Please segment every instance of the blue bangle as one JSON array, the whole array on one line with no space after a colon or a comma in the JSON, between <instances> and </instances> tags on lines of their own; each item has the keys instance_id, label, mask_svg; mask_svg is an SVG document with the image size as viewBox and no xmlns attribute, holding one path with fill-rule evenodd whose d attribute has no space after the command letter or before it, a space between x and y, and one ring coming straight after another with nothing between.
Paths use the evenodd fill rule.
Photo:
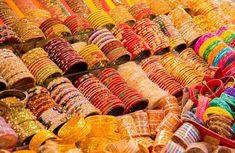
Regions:
<instances>
[{"instance_id":1,"label":"blue bangle","mask_svg":"<svg viewBox=\"0 0 235 153\"><path fill-rule=\"evenodd\" d=\"M232 96L225 93L222 93L220 97L220 98L224 99L224 100L228 105L234 109L235 109L235 97Z\"/></svg>"},{"instance_id":2,"label":"blue bangle","mask_svg":"<svg viewBox=\"0 0 235 153\"><path fill-rule=\"evenodd\" d=\"M209 104L210 107L216 106L215 107L217 106L222 108L226 110L231 114L233 114L233 112L229 105L223 100L225 99L219 98L214 98Z\"/></svg>"},{"instance_id":3,"label":"blue bangle","mask_svg":"<svg viewBox=\"0 0 235 153\"><path fill-rule=\"evenodd\" d=\"M223 57L224 56L228 53L233 51L234 50L230 47L227 47L225 48L217 54L213 61L213 65L212 63L213 66L217 66L219 62Z\"/></svg>"}]
</instances>

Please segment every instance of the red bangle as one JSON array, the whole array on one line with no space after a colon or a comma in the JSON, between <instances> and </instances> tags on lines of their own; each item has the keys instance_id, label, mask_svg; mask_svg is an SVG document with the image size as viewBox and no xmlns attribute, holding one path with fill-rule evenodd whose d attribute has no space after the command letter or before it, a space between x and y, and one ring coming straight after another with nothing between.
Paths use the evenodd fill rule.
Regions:
<instances>
[{"instance_id":1,"label":"red bangle","mask_svg":"<svg viewBox=\"0 0 235 153\"><path fill-rule=\"evenodd\" d=\"M198 103L198 96L200 93L200 91L203 86L202 84L199 84L192 86L189 91L189 95L191 100L194 102L194 106L196 107Z\"/></svg>"},{"instance_id":2,"label":"red bangle","mask_svg":"<svg viewBox=\"0 0 235 153\"><path fill-rule=\"evenodd\" d=\"M214 79L209 81L206 83L207 84L203 86L200 91L200 94L204 96L212 99L216 97L220 97L220 95L224 92L225 88L223 82L221 80L217 79ZM212 92L214 93L211 93Z\"/></svg>"},{"instance_id":3,"label":"red bangle","mask_svg":"<svg viewBox=\"0 0 235 153\"><path fill-rule=\"evenodd\" d=\"M205 81L209 81L213 79L218 79L222 77L223 76L222 71L219 67L209 67L204 76L204 79Z\"/></svg>"}]
</instances>

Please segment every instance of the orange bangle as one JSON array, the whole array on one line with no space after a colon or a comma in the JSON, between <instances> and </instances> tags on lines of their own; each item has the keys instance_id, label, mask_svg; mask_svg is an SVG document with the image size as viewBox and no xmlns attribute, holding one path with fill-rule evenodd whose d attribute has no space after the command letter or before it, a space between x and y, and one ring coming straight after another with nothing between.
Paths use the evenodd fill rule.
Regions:
<instances>
[{"instance_id":1,"label":"orange bangle","mask_svg":"<svg viewBox=\"0 0 235 153\"><path fill-rule=\"evenodd\" d=\"M208 59L208 61L207 61L209 65L212 65L212 63L217 54L221 51L223 51L221 50L225 48L228 46L224 43L220 43L219 45L215 47L213 51L209 54Z\"/></svg>"}]
</instances>

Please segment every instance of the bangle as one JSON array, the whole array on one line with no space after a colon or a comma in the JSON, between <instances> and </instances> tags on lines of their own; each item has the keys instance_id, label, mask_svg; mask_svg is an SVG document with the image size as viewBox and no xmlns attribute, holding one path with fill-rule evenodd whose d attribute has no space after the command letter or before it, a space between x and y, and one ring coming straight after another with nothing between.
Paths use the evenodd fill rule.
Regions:
<instances>
[{"instance_id":1,"label":"bangle","mask_svg":"<svg viewBox=\"0 0 235 153\"><path fill-rule=\"evenodd\" d=\"M148 121L148 116L146 112L142 111L137 111L133 113L132 112L132 116L135 122L137 130L138 135L141 136L150 136L150 131Z\"/></svg>"},{"instance_id":2,"label":"bangle","mask_svg":"<svg viewBox=\"0 0 235 153\"><path fill-rule=\"evenodd\" d=\"M158 132L156 137L154 143L155 150L161 150L166 144L167 146L168 141L171 140L171 139L173 135L174 134L170 131L164 130L160 130L162 131Z\"/></svg>"},{"instance_id":3,"label":"bangle","mask_svg":"<svg viewBox=\"0 0 235 153\"><path fill-rule=\"evenodd\" d=\"M211 114L221 114L227 116L232 119L233 118L231 114L229 112L222 108L218 107L211 107L207 108L203 116L203 121L205 122L209 119L208 115Z\"/></svg>"},{"instance_id":4,"label":"bangle","mask_svg":"<svg viewBox=\"0 0 235 153\"><path fill-rule=\"evenodd\" d=\"M220 79L222 76L222 72L221 68L217 67L212 67L212 66L208 68L204 76L204 80L208 82L209 81L215 79Z\"/></svg>"},{"instance_id":5,"label":"bangle","mask_svg":"<svg viewBox=\"0 0 235 153\"><path fill-rule=\"evenodd\" d=\"M36 135L34 135L29 144L29 149L31 150L38 151L40 146L46 141L50 139L57 139L57 136L53 133L49 131L45 130L41 130L43 131L39 131Z\"/></svg>"},{"instance_id":6,"label":"bangle","mask_svg":"<svg viewBox=\"0 0 235 153\"><path fill-rule=\"evenodd\" d=\"M209 98L221 97L219 96L224 92L225 88L223 82L221 80L217 79L214 79L209 81L206 83L207 84L203 86L200 91L200 94L208 97ZM219 89L216 89L217 88Z\"/></svg>"}]
</instances>

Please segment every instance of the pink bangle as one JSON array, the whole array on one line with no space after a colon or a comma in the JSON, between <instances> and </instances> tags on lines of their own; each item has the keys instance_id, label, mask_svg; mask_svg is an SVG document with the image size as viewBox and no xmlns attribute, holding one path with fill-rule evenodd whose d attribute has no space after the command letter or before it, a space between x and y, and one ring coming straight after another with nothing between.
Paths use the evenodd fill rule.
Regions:
<instances>
[{"instance_id":1,"label":"pink bangle","mask_svg":"<svg viewBox=\"0 0 235 153\"><path fill-rule=\"evenodd\" d=\"M216 35L219 36L224 32L229 29L226 27L222 27L217 31Z\"/></svg>"},{"instance_id":2,"label":"pink bangle","mask_svg":"<svg viewBox=\"0 0 235 153\"><path fill-rule=\"evenodd\" d=\"M206 34L199 38L195 45L194 49L197 54L198 54L199 50L201 46L207 39L212 37L216 35L212 33L207 33L209 34Z\"/></svg>"}]
</instances>

